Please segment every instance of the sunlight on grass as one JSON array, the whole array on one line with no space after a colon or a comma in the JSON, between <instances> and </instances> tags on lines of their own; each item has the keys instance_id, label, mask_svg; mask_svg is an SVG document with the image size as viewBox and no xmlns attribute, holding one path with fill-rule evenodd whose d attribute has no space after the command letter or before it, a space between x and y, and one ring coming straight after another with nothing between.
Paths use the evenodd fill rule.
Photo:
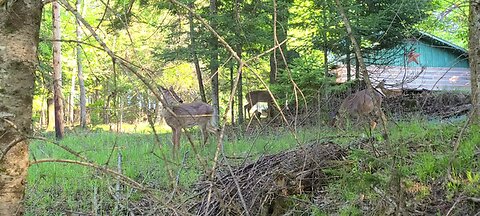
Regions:
<instances>
[{"instance_id":1,"label":"sunlight on grass","mask_svg":"<svg viewBox=\"0 0 480 216\"><path fill-rule=\"evenodd\" d=\"M218 141L212 137L204 148L200 145L201 135L197 129L189 130L196 149L189 143L186 135L182 136L181 147L178 158L172 160L171 143L171 132L166 128L158 127L160 146L146 124L136 126L124 125L127 132L118 134L104 131L108 125L98 126L93 132L77 131L67 134L60 144L72 149L94 163L105 166L113 170L117 170L117 161L120 155L122 160L121 167L122 173L146 186L160 191L171 189L173 180L170 176L169 169L174 178L178 178L178 187L183 191L188 191L207 170L211 168ZM26 199L27 215L55 215L60 213L55 209L78 209L90 211L94 196L101 197L100 203L103 213L111 212L116 204L112 194L117 180L89 167L60 163L40 163L31 166L28 173L28 183ZM413 179L407 182L428 182L442 176L447 168L447 160L450 156L452 141L463 124L462 120L452 124L439 121L427 121L420 119L414 119L410 121L400 121L390 125L390 142L396 145L402 157L410 159L403 162L400 169L405 176ZM305 127L298 130L296 137L286 129L267 130L259 134L240 136L227 135L222 149L232 167L243 162L251 162L266 154L278 153L315 140L333 141L345 147L365 136L365 132L358 129L339 130L326 127ZM340 178L328 186L326 190L349 203L357 200L360 194L374 200L378 198L377 194L370 192L373 185L386 185L390 171L389 159L378 158L363 149L352 149L348 159L355 162L341 169L329 171ZM459 149L458 158L455 162L456 171L475 170L475 165L467 162L473 159L480 137L473 128L462 141ZM31 161L49 158L60 159L80 160L73 155L51 143L34 139L30 145ZM350 215L359 213L355 207L346 205L337 213ZM134 191L122 192L131 199L140 199L142 195ZM477 182L478 173L470 174L470 182ZM373 132L376 137L381 138L381 131L377 129ZM323 213L312 210L317 216ZM471 186L472 190L475 195L475 187ZM456 190L461 187L454 185Z\"/></svg>"}]
</instances>

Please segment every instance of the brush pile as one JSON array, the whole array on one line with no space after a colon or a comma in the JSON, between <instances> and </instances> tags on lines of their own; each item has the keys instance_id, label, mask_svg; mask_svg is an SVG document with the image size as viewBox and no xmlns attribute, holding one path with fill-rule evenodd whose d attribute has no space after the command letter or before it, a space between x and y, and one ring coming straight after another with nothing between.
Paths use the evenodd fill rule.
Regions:
<instances>
[{"instance_id":1,"label":"brush pile","mask_svg":"<svg viewBox=\"0 0 480 216\"><path fill-rule=\"evenodd\" d=\"M419 113L430 116L434 116L444 118L452 117L466 114L471 108L471 102L470 97L468 94L460 92L432 92L427 90L419 92L410 92L398 97L391 97L385 98L383 104L384 110L398 116L401 116L408 113Z\"/></svg>"},{"instance_id":2,"label":"brush pile","mask_svg":"<svg viewBox=\"0 0 480 216\"><path fill-rule=\"evenodd\" d=\"M199 198L192 203L191 213L198 215L275 215L283 214L285 203L283 197L317 191L329 181L335 179L324 172L339 165L346 155L346 150L335 144L330 142L322 143L316 141L309 144L301 146L296 149L272 155L267 155L260 157L257 161L232 168L225 166L220 167L212 181L207 176L198 183L195 188Z\"/></svg>"}]
</instances>

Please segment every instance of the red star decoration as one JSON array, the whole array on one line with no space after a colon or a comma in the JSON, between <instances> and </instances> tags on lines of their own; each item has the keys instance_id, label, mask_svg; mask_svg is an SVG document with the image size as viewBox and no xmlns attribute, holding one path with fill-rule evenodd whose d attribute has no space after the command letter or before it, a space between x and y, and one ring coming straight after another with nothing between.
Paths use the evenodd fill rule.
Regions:
<instances>
[{"instance_id":1,"label":"red star decoration","mask_svg":"<svg viewBox=\"0 0 480 216\"><path fill-rule=\"evenodd\" d=\"M419 64L418 58L420 55L421 54L417 53L413 50L411 51L407 54L408 60L407 59L407 64L411 62L416 62L414 63Z\"/></svg>"}]
</instances>

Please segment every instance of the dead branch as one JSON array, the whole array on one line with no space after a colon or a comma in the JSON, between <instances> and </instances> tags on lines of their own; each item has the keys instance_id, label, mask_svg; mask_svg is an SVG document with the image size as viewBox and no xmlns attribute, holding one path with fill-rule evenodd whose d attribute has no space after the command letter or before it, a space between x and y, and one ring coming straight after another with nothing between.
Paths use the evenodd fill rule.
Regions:
<instances>
[{"instance_id":1,"label":"dead branch","mask_svg":"<svg viewBox=\"0 0 480 216\"><path fill-rule=\"evenodd\" d=\"M274 207L275 200L280 197L304 193L308 191L313 191L320 188L333 178L324 174L324 170L337 165L336 161L343 160L346 155L346 151L337 145L332 143L324 143L314 142L300 148L272 155L263 156L255 162L239 166L231 169L226 166L219 168L217 177L210 181L207 176L196 185L196 189L199 194L199 200L193 202L192 214L201 215L242 215L246 214L237 188L241 189L246 206L247 205L249 213L253 215L258 215L267 211L269 207ZM217 189L219 193L211 193L210 191ZM221 204L226 201L226 205Z\"/></svg>"}]
</instances>

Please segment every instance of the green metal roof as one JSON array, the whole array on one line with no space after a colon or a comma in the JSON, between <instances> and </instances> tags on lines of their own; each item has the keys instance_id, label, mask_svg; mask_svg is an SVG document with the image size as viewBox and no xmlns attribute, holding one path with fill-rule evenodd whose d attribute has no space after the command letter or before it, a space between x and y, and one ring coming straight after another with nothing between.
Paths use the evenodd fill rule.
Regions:
<instances>
[{"instance_id":1,"label":"green metal roof","mask_svg":"<svg viewBox=\"0 0 480 216\"><path fill-rule=\"evenodd\" d=\"M424 39L428 40L433 43L443 46L446 46L451 48L463 54L464 54L468 55L468 51L465 49L461 47L443 39L428 33L419 31L418 33L420 37L419 40Z\"/></svg>"}]
</instances>

